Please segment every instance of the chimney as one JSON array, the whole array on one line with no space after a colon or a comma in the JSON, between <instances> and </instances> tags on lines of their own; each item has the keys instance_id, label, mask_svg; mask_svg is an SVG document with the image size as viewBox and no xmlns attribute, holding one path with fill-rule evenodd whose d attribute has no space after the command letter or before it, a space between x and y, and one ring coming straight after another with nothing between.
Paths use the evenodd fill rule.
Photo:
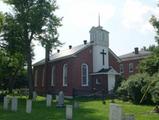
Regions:
<instances>
[{"instance_id":1,"label":"chimney","mask_svg":"<svg viewBox=\"0 0 159 120\"><path fill-rule=\"evenodd\" d=\"M139 54L139 51L137 46L135 49L134 47L135 53L135 54Z\"/></svg>"},{"instance_id":2,"label":"chimney","mask_svg":"<svg viewBox=\"0 0 159 120\"><path fill-rule=\"evenodd\" d=\"M58 53L61 51L58 49L57 52Z\"/></svg>"},{"instance_id":3,"label":"chimney","mask_svg":"<svg viewBox=\"0 0 159 120\"><path fill-rule=\"evenodd\" d=\"M85 45L87 44L87 40L82 41L84 42L84 46Z\"/></svg>"},{"instance_id":4,"label":"chimney","mask_svg":"<svg viewBox=\"0 0 159 120\"><path fill-rule=\"evenodd\" d=\"M72 49L72 45L69 45L69 49Z\"/></svg>"}]
</instances>

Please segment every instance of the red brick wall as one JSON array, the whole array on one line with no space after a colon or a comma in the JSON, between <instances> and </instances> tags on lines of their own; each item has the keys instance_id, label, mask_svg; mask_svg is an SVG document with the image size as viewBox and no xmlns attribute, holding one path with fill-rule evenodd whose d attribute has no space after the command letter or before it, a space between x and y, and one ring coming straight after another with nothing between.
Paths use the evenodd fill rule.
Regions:
<instances>
[{"instance_id":1,"label":"red brick wall","mask_svg":"<svg viewBox=\"0 0 159 120\"><path fill-rule=\"evenodd\" d=\"M112 66L117 72L121 72L119 70L119 64L118 60L113 56L115 55L112 55L109 51L109 66Z\"/></svg>"},{"instance_id":2,"label":"red brick wall","mask_svg":"<svg viewBox=\"0 0 159 120\"><path fill-rule=\"evenodd\" d=\"M61 90L65 92L63 93L67 96L72 96L72 90L73 88L86 90L90 89L90 86L86 87L82 87L81 84L81 64L84 63L88 65L89 73L92 73L92 47L89 47L77 54L76 57L73 57L66 59L55 62L53 62L49 63L48 71L47 74L49 82L49 86L48 84L47 87L52 94L56 94ZM46 90L46 83L44 87L41 86L42 82L42 72L44 65L39 65L41 66L35 66L34 68L34 72L37 68L38 70L38 87L35 88L38 93L41 94L45 94ZM63 86L63 66L64 64L68 64L68 84L67 86ZM53 65L55 65L55 78L54 85L52 88L51 83L51 70Z\"/></svg>"},{"instance_id":3,"label":"red brick wall","mask_svg":"<svg viewBox=\"0 0 159 120\"><path fill-rule=\"evenodd\" d=\"M133 60L123 61L120 63L124 65L124 73L122 73L125 78L128 78L129 76L134 74L138 72L138 67L139 61L142 59L137 59L139 60ZM129 63L133 63L133 72L129 72Z\"/></svg>"}]
</instances>

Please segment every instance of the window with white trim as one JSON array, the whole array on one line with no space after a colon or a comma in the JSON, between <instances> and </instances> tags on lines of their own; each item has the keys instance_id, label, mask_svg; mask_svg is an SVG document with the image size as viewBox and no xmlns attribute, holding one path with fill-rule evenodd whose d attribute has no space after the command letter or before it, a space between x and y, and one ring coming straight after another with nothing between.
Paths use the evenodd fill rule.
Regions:
<instances>
[{"instance_id":1,"label":"window with white trim","mask_svg":"<svg viewBox=\"0 0 159 120\"><path fill-rule=\"evenodd\" d=\"M44 87L45 77L45 68L43 68L42 79L42 87Z\"/></svg>"},{"instance_id":2,"label":"window with white trim","mask_svg":"<svg viewBox=\"0 0 159 120\"><path fill-rule=\"evenodd\" d=\"M55 74L55 66L52 66L51 75L51 86L54 86Z\"/></svg>"},{"instance_id":3,"label":"window with white trim","mask_svg":"<svg viewBox=\"0 0 159 120\"><path fill-rule=\"evenodd\" d=\"M34 81L34 87L37 87L37 82L38 74L38 70L35 70L35 74Z\"/></svg>"},{"instance_id":4,"label":"window with white trim","mask_svg":"<svg viewBox=\"0 0 159 120\"><path fill-rule=\"evenodd\" d=\"M122 64L120 64L120 73L123 73L124 71L124 65Z\"/></svg>"},{"instance_id":5,"label":"window with white trim","mask_svg":"<svg viewBox=\"0 0 159 120\"><path fill-rule=\"evenodd\" d=\"M129 72L133 72L133 63L129 63Z\"/></svg>"},{"instance_id":6,"label":"window with white trim","mask_svg":"<svg viewBox=\"0 0 159 120\"><path fill-rule=\"evenodd\" d=\"M88 65L86 64L82 64L81 67L81 85L84 86L88 86Z\"/></svg>"},{"instance_id":7,"label":"window with white trim","mask_svg":"<svg viewBox=\"0 0 159 120\"><path fill-rule=\"evenodd\" d=\"M63 66L63 86L67 86L68 82L68 66L69 65L65 64Z\"/></svg>"}]
</instances>

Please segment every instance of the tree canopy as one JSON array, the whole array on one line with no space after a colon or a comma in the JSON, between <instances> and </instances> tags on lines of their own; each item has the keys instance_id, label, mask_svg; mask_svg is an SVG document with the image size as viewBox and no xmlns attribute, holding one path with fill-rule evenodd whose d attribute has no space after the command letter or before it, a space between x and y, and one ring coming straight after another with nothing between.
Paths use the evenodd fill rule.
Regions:
<instances>
[{"instance_id":1,"label":"tree canopy","mask_svg":"<svg viewBox=\"0 0 159 120\"><path fill-rule=\"evenodd\" d=\"M61 43L56 39L58 38L57 31L57 27L60 26L60 18L56 17L55 13L54 13L57 8L58 8L56 4L56 0L2 0L6 3L12 7L12 14L10 13L5 15L5 23L2 30L4 43L8 46L6 48L12 52L12 53L16 52L14 50L22 51L20 53L23 55L26 62L27 68L27 78L29 82L29 93L30 99L32 96L33 89L32 68L33 46L33 40L37 40L41 42L43 46L50 46L47 48L51 49L52 46L58 45L58 43Z\"/></svg>"}]
</instances>

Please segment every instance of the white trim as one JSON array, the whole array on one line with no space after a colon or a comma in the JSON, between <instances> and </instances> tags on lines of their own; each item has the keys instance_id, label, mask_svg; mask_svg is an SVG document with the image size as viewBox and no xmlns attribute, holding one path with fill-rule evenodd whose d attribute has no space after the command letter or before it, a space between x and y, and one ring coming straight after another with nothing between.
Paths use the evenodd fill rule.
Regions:
<instances>
[{"instance_id":1,"label":"white trim","mask_svg":"<svg viewBox=\"0 0 159 120\"><path fill-rule=\"evenodd\" d=\"M54 86L54 82L55 74L55 66L52 66L51 73L51 86Z\"/></svg>"},{"instance_id":2,"label":"white trim","mask_svg":"<svg viewBox=\"0 0 159 120\"><path fill-rule=\"evenodd\" d=\"M35 70L35 74L33 75L35 75L34 82L34 87L37 87L37 82L38 74L38 70Z\"/></svg>"},{"instance_id":3,"label":"white trim","mask_svg":"<svg viewBox=\"0 0 159 120\"><path fill-rule=\"evenodd\" d=\"M69 65L65 64L63 66L63 86L67 86L68 85L68 66ZM67 83L65 83L66 81Z\"/></svg>"},{"instance_id":4,"label":"white trim","mask_svg":"<svg viewBox=\"0 0 159 120\"><path fill-rule=\"evenodd\" d=\"M45 75L45 68L43 68L42 75L42 87L44 87Z\"/></svg>"},{"instance_id":5,"label":"white trim","mask_svg":"<svg viewBox=\"0 0 159 120\"><path fill-rule=\"evenodd\" d=\"M88 86L88 65L85 63L84 62L81 66L81 86ZM83 84L83 68L84 64L86 67L86 84Z\"/></svg>"}]
</instances>

